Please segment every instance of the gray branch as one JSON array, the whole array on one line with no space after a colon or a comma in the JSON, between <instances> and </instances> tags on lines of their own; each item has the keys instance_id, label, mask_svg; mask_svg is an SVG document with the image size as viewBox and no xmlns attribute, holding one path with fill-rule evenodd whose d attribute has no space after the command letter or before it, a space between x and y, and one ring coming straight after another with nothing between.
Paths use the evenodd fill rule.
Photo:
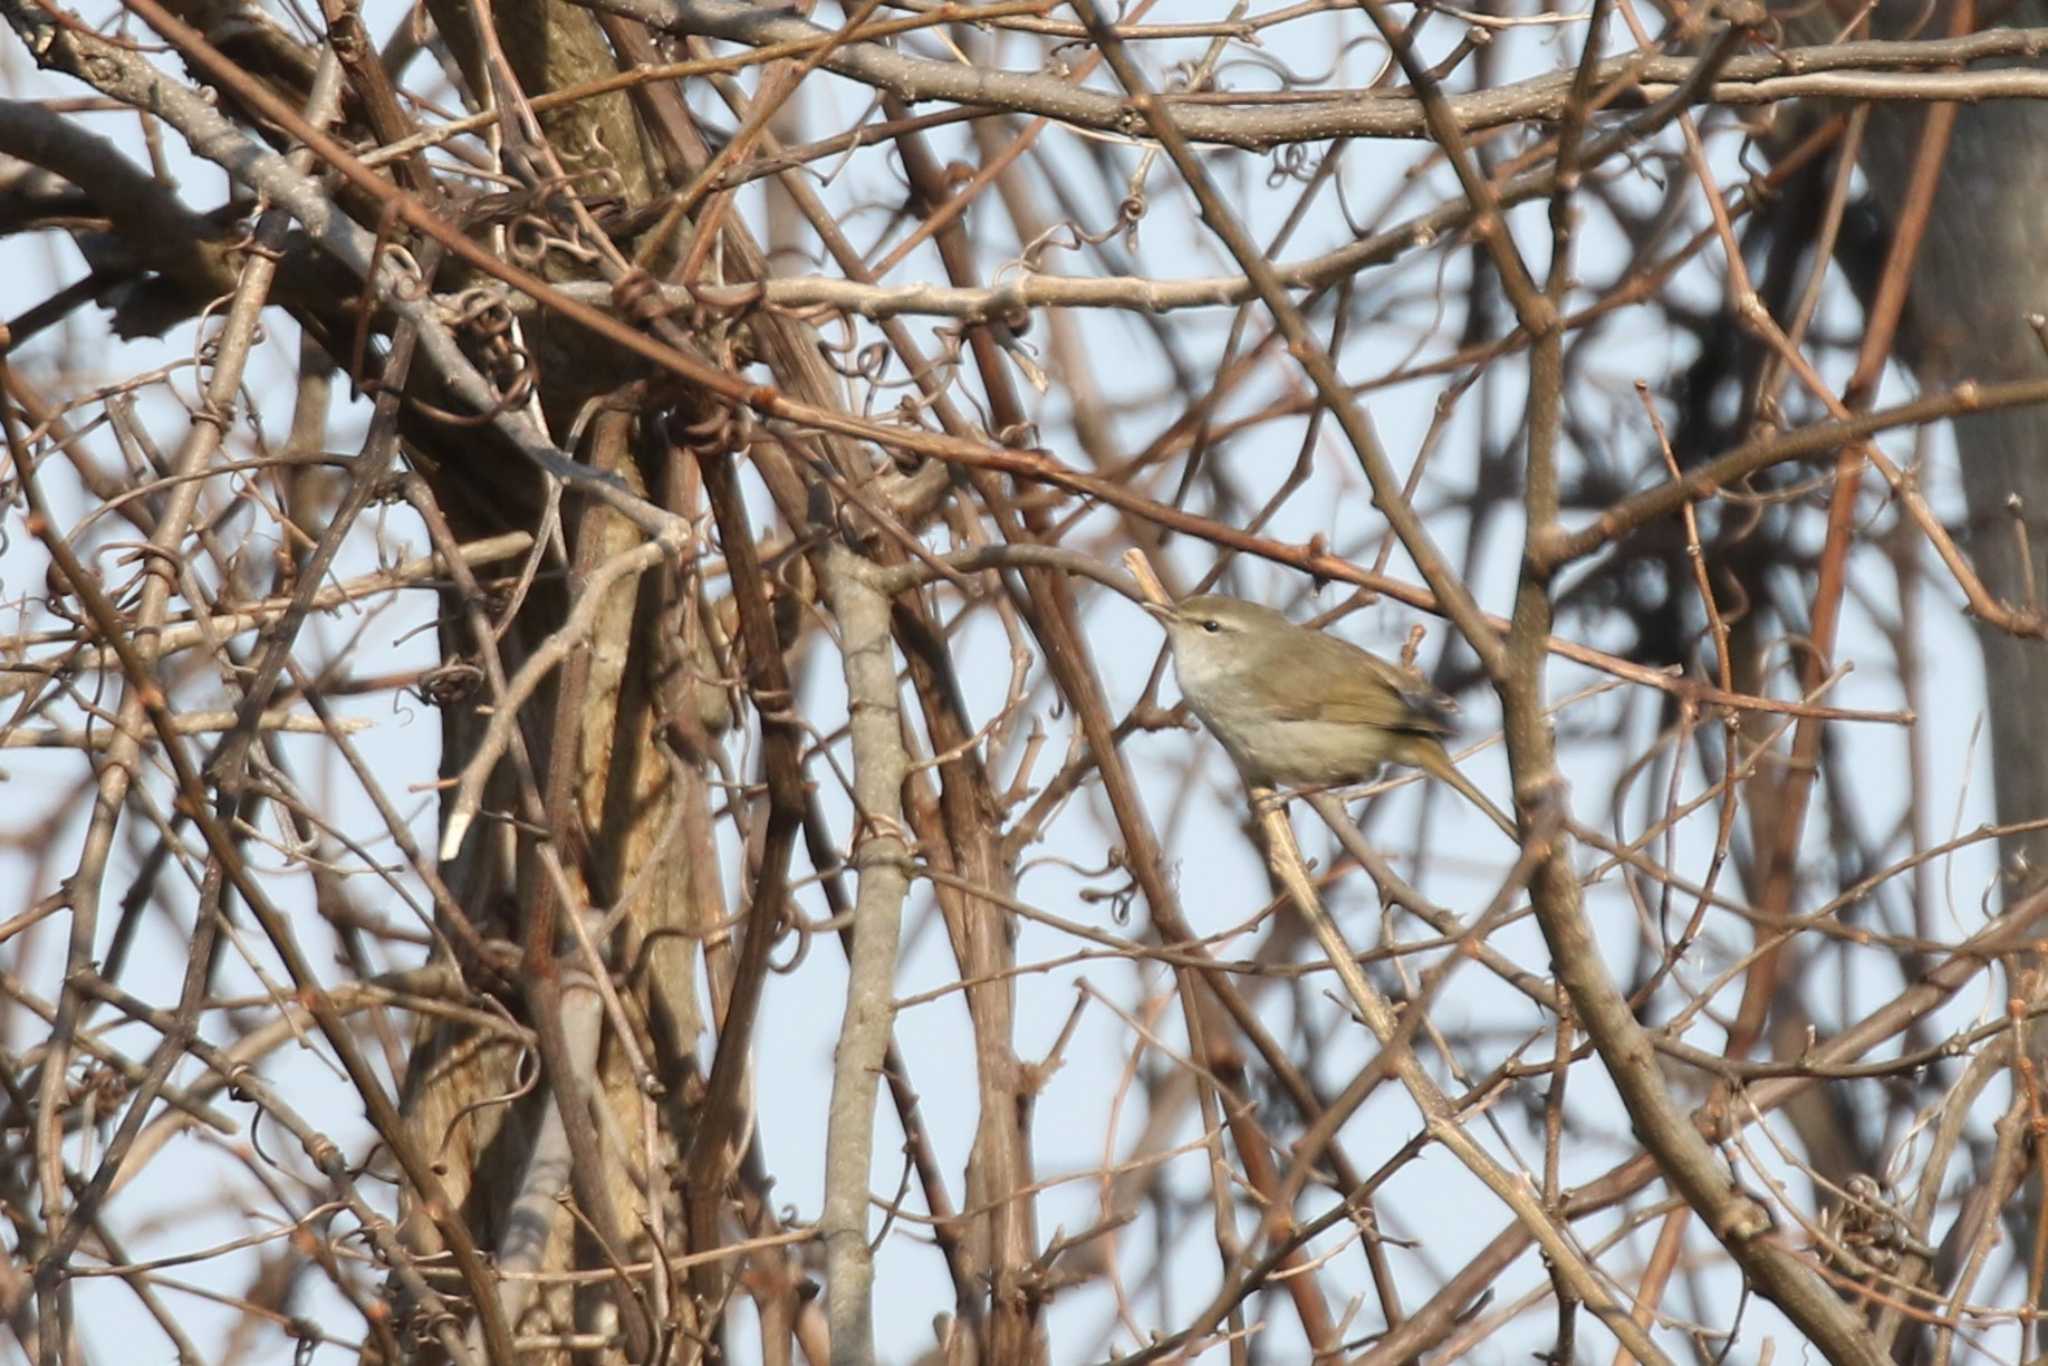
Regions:
<instances>
[{"instance_id":1,"label":"gray branch","mask_svg":"<svg viewBox=\"0 0 2048 1366\"><path fill-rule=\"evenodd\" d=\"M872 1302L873 1260L868 1234L869 1176L873 1151L873 1115L893 1017L893 984L909 865L901 793L911 767L902 735L887 599L868 576L866 563L837 543L826 550L824 588L840 629L847 682L857 810L851 862L859 872L844 1019L835 1055L826 1144L826 1187L821 1219L827 1262L827 1308L834 1366L868 1366L874 1359Z\"/></svg>"}]
</instances>

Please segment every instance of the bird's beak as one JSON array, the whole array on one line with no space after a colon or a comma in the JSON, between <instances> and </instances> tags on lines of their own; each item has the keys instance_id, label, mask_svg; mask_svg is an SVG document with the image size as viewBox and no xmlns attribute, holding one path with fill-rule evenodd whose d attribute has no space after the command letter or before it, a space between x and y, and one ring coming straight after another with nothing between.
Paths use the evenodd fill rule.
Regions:
<instances>
[{"instance_id":1,"label":"bird's beak","mask_svg":"<svg viewBox=\"0 0 2048 1366\"><path fill-rule=\"evenodd\" d=\"M1164 624L1176 618L1177 612L1174 607L1146 600L1140 604L1144 610L1160 620Z\"/></svg>"}]
</instances>

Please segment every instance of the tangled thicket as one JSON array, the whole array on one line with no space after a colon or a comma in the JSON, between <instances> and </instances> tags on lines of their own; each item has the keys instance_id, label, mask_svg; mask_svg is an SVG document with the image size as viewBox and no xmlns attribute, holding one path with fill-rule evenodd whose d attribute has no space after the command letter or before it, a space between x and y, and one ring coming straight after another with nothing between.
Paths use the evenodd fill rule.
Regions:
<instances>
[{"instance_id":1,"label":"tangled thicket","mask_svg":"<svg viewBox=\"0 0 2048 1366\"><path fill-rule=\"evenodd\" d=\"M1864 0L1306 0L1302 3L566 0L0 3L12 35L0 140L9 319L0 359L5 478L0 1082L0 1308L27 1359L940 1362L1129 1359L2024 1361L2048 1350L2048 1095L2039 1072L2048 819L2048 409L2046 4ZM1432 787L1255 803L1183 713L1122 562L1135 549L1175 593L1236 592L1398 654L1466 702L1466 771L1517 814L1519 848Z\"/></svg>"}]
</instances>

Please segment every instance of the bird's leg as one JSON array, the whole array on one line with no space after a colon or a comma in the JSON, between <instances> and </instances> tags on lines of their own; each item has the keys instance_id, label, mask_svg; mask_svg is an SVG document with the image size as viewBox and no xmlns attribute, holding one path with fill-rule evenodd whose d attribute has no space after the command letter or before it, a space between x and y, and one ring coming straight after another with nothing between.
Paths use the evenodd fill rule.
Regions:
<instances>
[{"instance_id":1,"label":"bird's leg","mask_svg":"<svg viewBox=\"0 0 2048 1366\"><path fill-rule=\"evenodd\" d=\"M1345 782L1305 785L1285 789L1284 796L1288 799L1298 798L1311 799L1322 794L1363 787L1367 783Z\"/></svg>"},{"instance_id":2,"label":"bird's leg","mask_svg":"<svg viewBox=\"0 0 2048 1366\"><path fill-rule=\"evenodd\" d=\"M1252 811L1255 820L1261 820L1266 816L1277 812L1284 813L1284 808L1292 797L1300 794L1292 790L1284 790L1257 784L1248 784Z\"/></svg>"}]
</instances>

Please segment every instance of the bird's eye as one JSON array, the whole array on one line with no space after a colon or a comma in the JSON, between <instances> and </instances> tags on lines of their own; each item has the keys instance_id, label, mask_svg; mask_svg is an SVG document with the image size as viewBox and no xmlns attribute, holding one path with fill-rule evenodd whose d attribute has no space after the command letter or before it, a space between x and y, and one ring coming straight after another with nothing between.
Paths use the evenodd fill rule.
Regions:
<instances>
[{"instance_id":1,"label":"bird's eye","mask_svg":"<svg viewBox=\"0 0 2048 1366\"><path fill-rule=\"evenodd\" d=\"M1222 623L1218 619L1206 619L1202 624L1203 628L1207 633L1214 634L1219 633L1222 629Z\"/></svg>"}]
</instances>

